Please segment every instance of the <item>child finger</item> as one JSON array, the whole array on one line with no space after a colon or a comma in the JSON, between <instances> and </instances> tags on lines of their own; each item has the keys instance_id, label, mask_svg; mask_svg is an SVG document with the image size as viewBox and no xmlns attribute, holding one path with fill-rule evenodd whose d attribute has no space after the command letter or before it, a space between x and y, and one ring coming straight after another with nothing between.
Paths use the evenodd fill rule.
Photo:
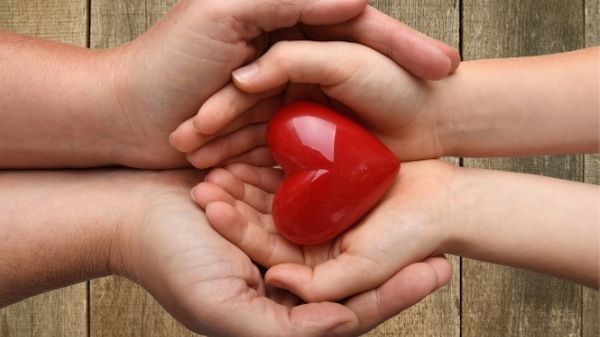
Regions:
<instances>
[{"instance_id":1,"label":"child finger","mask_svg":"<svg viewBox=\"0 0 600 337\"><path fill-rule=\"evenodd\" d=\"M196 151L187 154L188 161L197 168L204 169L220 163L230 158L235 157L257 147L261 146L266 144L266 124L248 126L227 136L221 137L210 142Z\"/></svg>"},{"instance_id":2,"label":"child finger","mask_svg":"<svg viewBox=\"0 0 600 337\"><path fill-rule=\"evenodd\" d=\"M281 169L266 167L258 167L242 163L227 165L226 169L246 183L253 185L270 193L274 193L282 182L284 174Z\"/></svg>"},{"instance_id":3,"label":"child finger","mask_svg":"<svg viewBox=\"0 0 600 337\"><path fill-rule=\"evenodd\" d=\"M215 138L214 136L206 135L201 134L197 132L193 124L193 119L188 119L183 123L174 131L171 134L169 138L170 144L177 150L184 153L192 152L204 144Z\"/></svg>"},{"instance_id":4,"label":"child finger","mask_svg":"<svg viewBox=\"0 0 600 337\"><path fill-rule=\"evenodd\" d=\"M232 205L222 202L216 202L208 205L206 211L207 216L210 222L217 231L223 236L241 249L252 259L258 263L266 267L285 262L289 262L302 263L302 254L299 248L287 241L277 234L268 232L260 226L248 220L242 215Z\"/></svg>"},{"instance_id":5,"label":"child finger","mask_svg":"<svg viewBox=\"0 0 600 337\"><path fill-rule=\"evenodd\" d=\"M281 92L284 87L278 88L266 92L256 93L248 93L240 91L236 86L231 83L213 95L202 105L197 114L193 119L193 125L196 131L201 134L210 135L217 133L238 117L242 115L248 110L265 98L273 96Z\"/></svg>"},{"instance_id":6,"label":"child finger","mask_svg":"<svg viewBox=\"0 0 600 337\"><path fill-rule=\"evenodd\" d=\"M191 194L192 198L198 205L204 209L206 209L207 205L212 202L219 201L225 202L233 205L235 201L234 197L219 186L206 182L202 182L192 189Z\"/></svg>"},{"instance_id":7,"label":"child finger","mask_svg":"<svg viewBox=\"0 0 600 337\"><path fill-rule=\"evenodd\" d=\"M254 208L259 212L264 213L270 213L271 206L273 198L273 194L265 191L253 185L246 183L227 169L220 169L217 174L212 174L217 170L215 170L207 175L206 180L222 188L229 193L235 198L244 202Z\"/></svg>"},{"instance_id":8,"label":"child finger","mask_svg":"<svg viewBox=\"0 0 600 337\"><path fill-rule=\"evenodd\" d=\"M294 264L285 264L277 265L268 270L265 279L268 285L275 286L286 289L308 302L329 301L336 301L378 286L393 274L373 259L343 253L334 259L329 260L312 268L306 265Z\"/></svg>"},{"instance_id":9,"label":"child finger","mask_svg":"<svg viewBox=\"0 0 600 337\"><path fill-rule=\"evenodd\" d=\"M235 157L229 159L223 162L222 165L228 165L238 163L242 163L259 167L272 167L276 164L270 152L266 147L262 146L251 150L245 153Z\"/></svg>"}]
</instances>

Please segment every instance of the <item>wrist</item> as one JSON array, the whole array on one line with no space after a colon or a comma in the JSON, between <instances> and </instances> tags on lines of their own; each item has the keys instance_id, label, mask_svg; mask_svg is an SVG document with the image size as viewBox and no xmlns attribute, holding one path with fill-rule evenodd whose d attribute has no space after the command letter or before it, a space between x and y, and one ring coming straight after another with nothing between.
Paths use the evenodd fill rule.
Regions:
<instances>
[{"instance_id":1,"label":"wrist","mask_svg":"<svg viewBox=\"0 0 600 337\"><path fill-rule=\"evenodd\" d=\"M162 248L157 240L155 230L164 228L165 222L172 220L172 208L185 210L190 204L195 206L190 196L190 191L195 184L202 180L204 172L196 170L144 171L128 171L125 188L128 192L122 206L123 214L114 228L109 264L112 274L123 276L145 287L157 276L152 274L157 272L157 260L152 257L160 253Z\"/></svg>"},{"instance_id":2,"label":"wrist","mask_svg":"<svg viewBox=\"0 0 600 337\"><path fill-rule=\"evenodd\" d=\"M474 194L469 193L474 189L474 182L469 179L469 169L453 166L452 167L451 179L447 179L446 191L444 201L445 205L444 210L440 219L440 242L437 254L449 254L460 255L461 249L464 245L468 244L467 239L468 237L467 232L470 227L470 223L474 221L478 210L474 207L475 203L473 202Z\"/></svg>"},{"instance_id":3,"label":"wrist","mask_svg":"<svg viewBox=\"0 0 600 337\"><path fill-rule=\"evenodd\" d=\"M462 73L462 67L454 73L439 81L431 82L431 97L428 101L429 105L427 108L433 116L433 131L438 142L440 157L449 156L458 156L460 141L459 128L460 130L462 112L465 108L463 95L465 95L465 90L461 87Z\"/></svg>"}]
</instances>

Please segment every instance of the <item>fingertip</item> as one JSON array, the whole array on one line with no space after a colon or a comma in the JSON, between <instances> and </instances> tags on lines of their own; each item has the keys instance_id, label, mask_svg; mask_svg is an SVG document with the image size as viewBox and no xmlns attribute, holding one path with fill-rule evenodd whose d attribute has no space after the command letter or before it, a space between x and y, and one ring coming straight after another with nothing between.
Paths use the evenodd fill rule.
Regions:
<instances>
[{"instance_id":1,"label":"fingertip","mask_svg":"<svg viewBox=\"0 0 600 337\"><path fill-rule=\"evenodd\" d=\"M193 125L193 121L190 119L181 124L178 128L169 135L169 143L178 151L183 153L187 153L193 151L205 141L196 131Z\"/></svg>"},{"instance_id":2,"label":"fingertip","mask_svg":"<svg viewBox=\"0 0 600 337\"><path fill-rule=\"evenodd\" d=\"M432 269L436 273L437 277L437 289L441 288L447 285L450 281L452 277L452 267L450 263L446 258L442 256L437 256L439 257L434 257L430 258L425 261Z\"/></svg>"},{"instance_id":3,"label":"fingertip","mask_svg":"<svg viewBox=\"0 0 600 337\"><path fill-rule=\"evenodd\" d=\"M253 62L253 63L237 69L232 72L232 77L235 83L238 88L243 89L251 84L251 83L257 76L259 74L260 68L257 62Z\"/></svg>"},{"instance_id":4,"label":"fingertip","mask_svg":"<svg viewBox=\"0 0 600 337\"><path fill-rule=\"evenodd\" d=\"M441 50L446 56L450 62L450 67L449 71L446 75L453 73L459 66L461 62L461 58L460 54L458 50L441 41L431 38L427 39Z\"/></svg>"},{"instance_id":5,"label":"fingertip","mask_svg":"<svg viewBox=\"0 0 600 337\"><path fill-rule=\"evenodd\" d=\"M192 200L198 204L201 208L206 209L210 203L217 201L221 201L231 203L233 203L233 197L224 190L218 186L207 182L202 182L196 186L190 191Z\"/></svg>"},{"instance_id":6,"label":"fingertip","mask_svg":"<svg viewBox=\"0 0 600 337\"><path fill-rule=\"evenodd\" d=\"M214 224L218 224L222 222L228 223L232 215L230 211L233 206L225 201L212 201L206 204L205 211L207 216L210 222ZM214 219L221 220L215 222Z\"/></svg>"},{"instance_id":7,"label":"fingertip","mask_svg":"<svg viewBox=\"0 0 600 337\"><path fill-rule=\"evenodd\" d=\"M307 302L313 302L318 301L306 291L306 286L310 284L313 271L310 267L297 264L287 263L276 265L270 268L265 275L265 283L271 286L287 290L306 301Z\"/></svg>"},{"instance_id":8,"label":"fingertip","mask_svg":"<svg viewBox=\"0 0 600 337\"><path fill-rule=\"evenodd\" d=\"M450 74L454 73L458 68L459 67L461 62L461 58L460 53L455 49L447 46L448 50L446 52L451 62L451 65Z\"/></svg>"},{"instance_id":9,"label":"fingertip","mask_svg":"<svg viewBox=\"0 0 600 337\"><path fill-rule=\"evenodd\" d=\"M445 78L451 73L453 64L452 65L452 60L443 49L432 45L429 59L431 63L427 64L418 65L419 69L413 68L412 71L418 76L426 80L437 81Z\"/></svg>"},{"instance_id":10,"label":"fingertip","mask_svg":"<svg viewBox=\"0 0 600 337\"><path fill-rule=\"evenodd\" d=\"M244 187L243 182L227 169L217 168L212 171L205 177L205 181L209 182L218 186L226 191L236 198L242 199L244 195Z\"/></svg>"}]
</instances>

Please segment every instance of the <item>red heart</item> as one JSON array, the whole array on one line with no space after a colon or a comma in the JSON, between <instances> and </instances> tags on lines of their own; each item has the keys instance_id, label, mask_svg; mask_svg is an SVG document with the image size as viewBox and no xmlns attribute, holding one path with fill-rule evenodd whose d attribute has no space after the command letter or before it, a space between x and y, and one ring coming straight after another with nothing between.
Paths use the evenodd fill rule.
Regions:
<instances>
[{"instance_id":1,"label":"red heart","mask_svg":"<svg viewBox=\"0 0 600 337\"><path fill-rule=\"evenodd\" d=\"M273 216L280 234L292 242L303 245L314 245L328 241L341 234L370 210L392 185L399 171L400 163L391 151L376 138L360 126L339 114L325 107L313 103L297 102L289 105L277 112L268 125L267 140L269 148L276 162L282 167L286 174L286 178L275 194L273 208Z\"/></svg>"}]
</instances>

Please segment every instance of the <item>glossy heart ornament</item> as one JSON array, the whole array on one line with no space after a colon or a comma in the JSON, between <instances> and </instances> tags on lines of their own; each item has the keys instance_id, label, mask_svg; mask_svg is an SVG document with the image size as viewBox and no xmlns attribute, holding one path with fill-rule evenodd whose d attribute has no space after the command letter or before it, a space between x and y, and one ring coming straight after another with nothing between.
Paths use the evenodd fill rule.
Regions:
<instances>
[{"instance_id":1,"label":"glossy heart ornament","mask_svg":"<svg viewBox=\"0 0 600 337\"><path fill-rule=\"evenodd\" d=\"M356 123L323 106L306 102L297 102L286 106L276 113L268 125L267 140L269 148L275 160L285 171L286 177L276 193L273 206L273 217L280 234L292 242L303 245L315 245L331 240L342 233L355 223L370 210L392 185L399 171L400 163L391 151L376 138Z\"/></svg>"}]
</instances>

